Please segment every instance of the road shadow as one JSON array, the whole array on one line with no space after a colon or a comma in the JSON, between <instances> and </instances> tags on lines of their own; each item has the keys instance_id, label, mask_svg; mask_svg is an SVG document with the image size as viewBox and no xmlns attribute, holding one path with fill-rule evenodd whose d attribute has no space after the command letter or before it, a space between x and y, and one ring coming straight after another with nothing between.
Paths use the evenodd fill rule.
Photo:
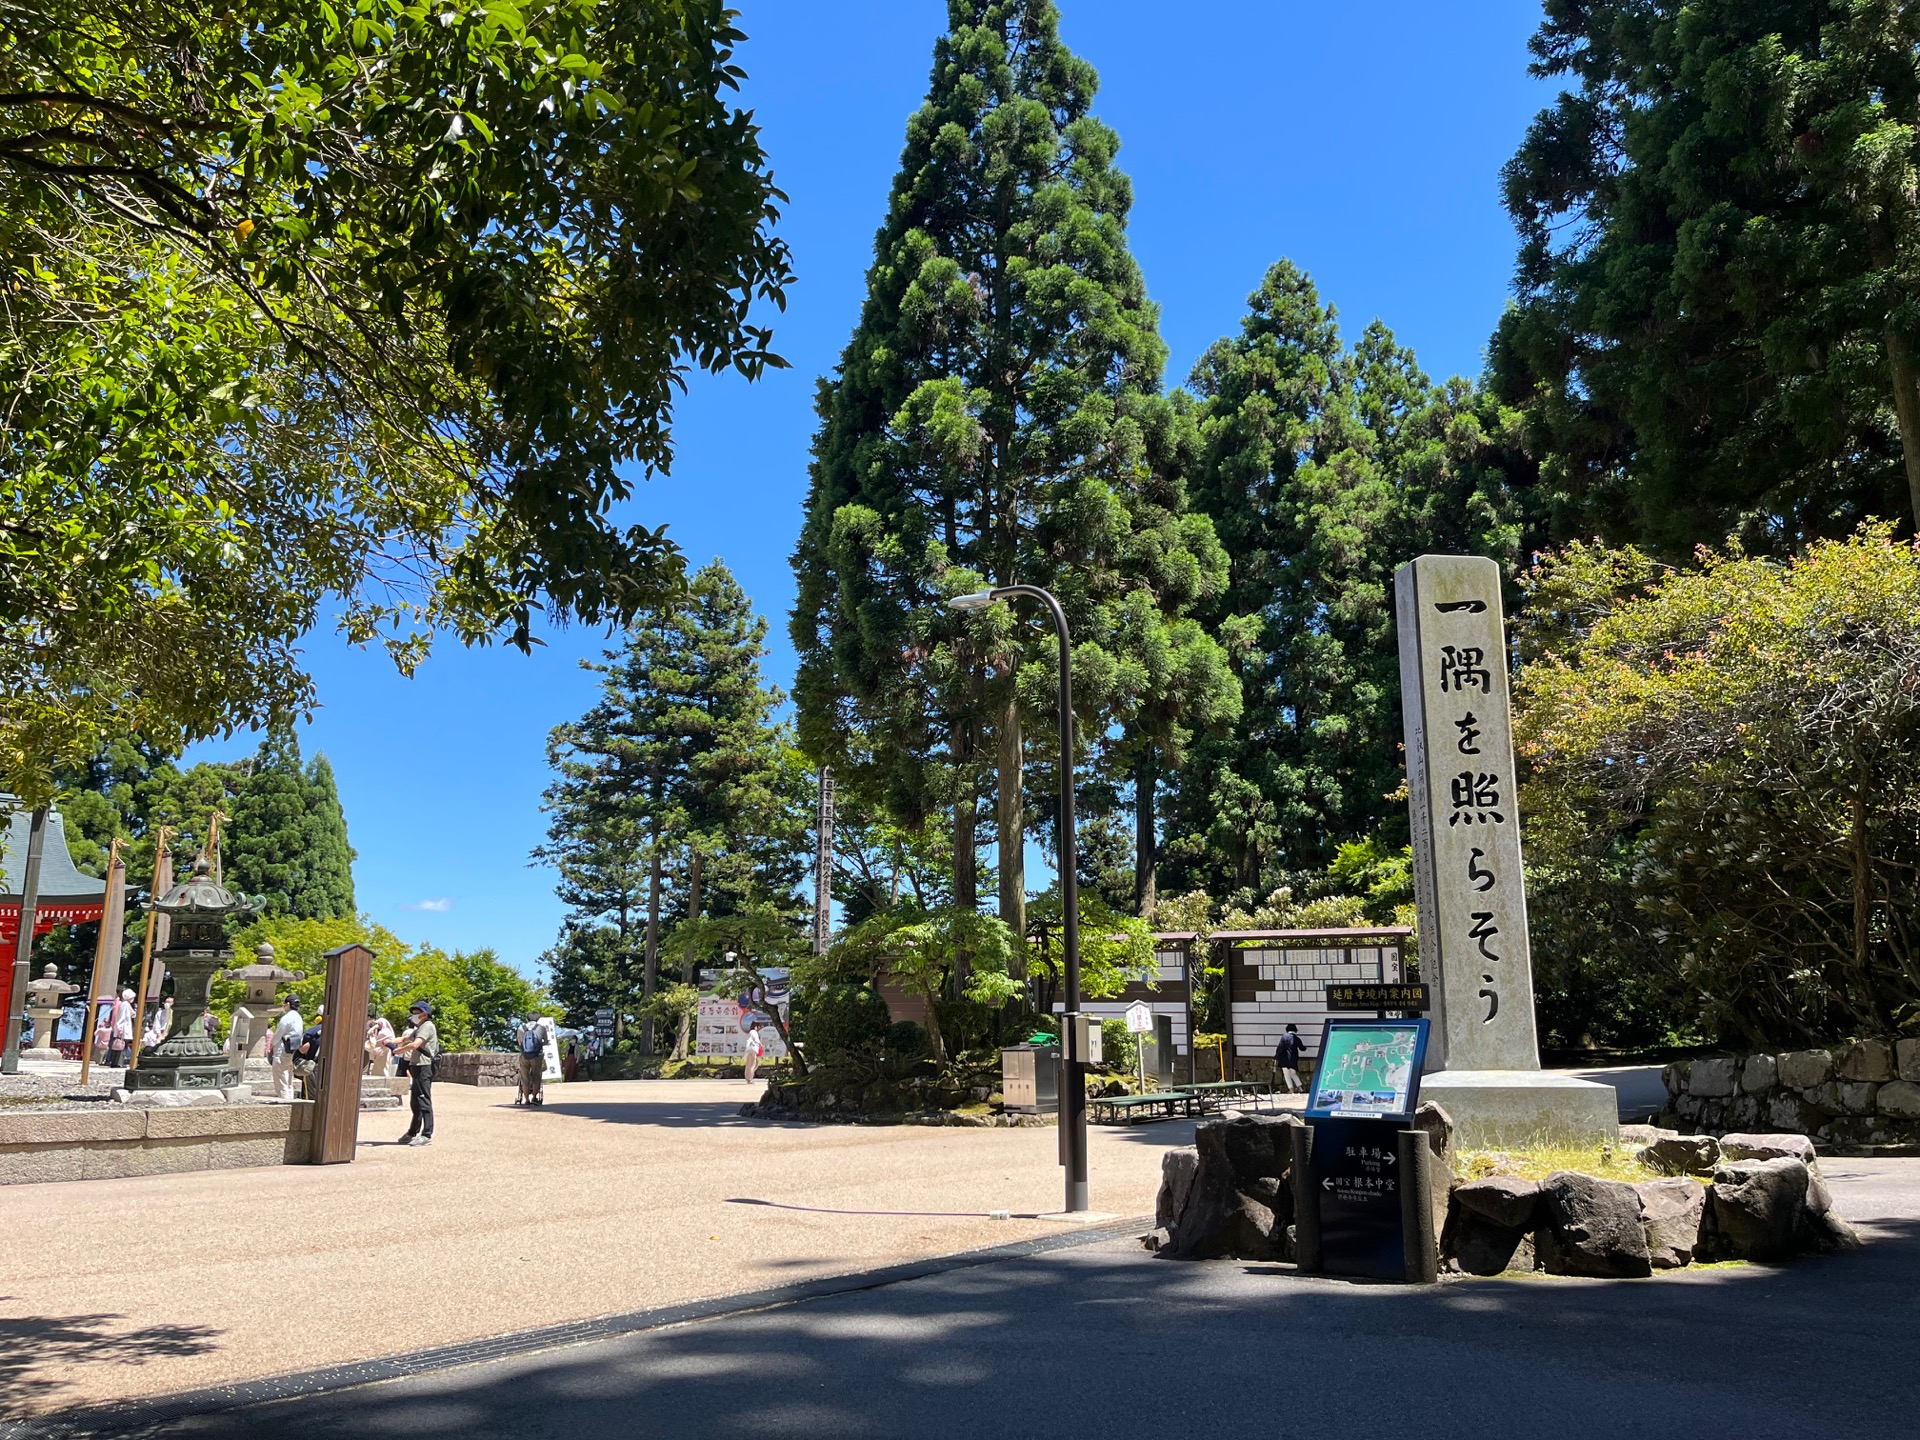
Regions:
<instances>
[{"instance_id":1,"label":"road shadow","mask_svg":"<svg viewBox=\"0 0 1920 1440\"><path fill-rule=\"evenodd\" d=\"M1895 1434L1920 1405L1912 1297L1920 1291L1920 1220L1877 1223L1878 1240L1858 1255L1811 1258L1790 1266L1715 1268L1642 1281L1468 1280L1422 1288L1354 1284L1231 1263L1157 1262L1123 1243L1062 1250L780 1308L679 1326L351 1390L175 1422L164 1434L240 1438L295 1428L305 1440L407 1440L423 1434L488 1433L531 1437L650 1433L819 1437L1100 1435L1114 1437L1286 1432L1307 1435L1389 1434L1431 1440L1526 1434L1659 1440L1705 1428L1756 1440Z\"/></svg>"},{"instance_id":2,"label":"road shadow","mask_svg":"<svg viewBox=\"0 0 1920 1440\"><path fill-rule=\"evenodd\" d=\"M610 1124L661 1126L667 1128L689 1128L742 1127L786 1129L813 1128L800 1121L779 1121L739 1115L739 1108L753 1097L745 1090L737 1101L679 1101L662 1099L608 1100L549 1100L541 1106L522 1110L531 1123L543 1115L570 1115Z\"/></svg>"},{"instance_id":3,"label":"road shadow","mask_svg":"<svg viewBox=\"0 0 1920 1440\"><path fill-rule=\"evenodd\" d=\"M211 1327L138 1323L121 1314L102 1313L58 1317L40 1316L0 1318L0 1420L19 1420L72 1404L109 1398L99 1393L102 1374L111 1375L111 1367L198 1355L212 1350L225 1331ZM90 1368L85 1382L52 1379L45 1373L78 1362Z\"/></svg>"}]
</instances>

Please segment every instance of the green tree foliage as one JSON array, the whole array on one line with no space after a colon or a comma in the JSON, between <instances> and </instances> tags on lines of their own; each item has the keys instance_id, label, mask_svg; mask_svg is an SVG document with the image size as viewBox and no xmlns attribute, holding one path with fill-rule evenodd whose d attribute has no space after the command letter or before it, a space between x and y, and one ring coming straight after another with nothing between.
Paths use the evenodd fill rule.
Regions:
<instances>
[{"instance_id":1,"label":"green tree foliage","mask_svg":"<svg viewBox=\"0 0 1920 1440\"><path fill-rule=\"evenodd\" d=\"M1714 1037L1770 1049L1920 1022L1920 929L1911 877L1920 857L1920 553L1881 524L1844 541L1817 542L1790 564L1749 557L1733 545L1686 570L1664 571L1638 552L1576 546L1530 572L1515 739L1529 767L1521 798L1531 865L1547 870L1534 895L1536 914L1581 904L1579 925L1552 926L1535 940L1547 969L1571 975L1570 997L1599 996L1615 1011L1664 1010L1675 1029L1697 1024Z\"/></svg>"},{"instance_id":2,"label":"green tree foliage","mask_svg":"<svg viewBox=\"0 0 1920 1440\"><path fill-rule=\"evenodd\" d=\"M1535 122L1505 173L1506 202L1522 233L1515 306L1495 336L1494 369L1502 396L1525 408L1561 533L1637 540L1673 557L1737 529L1751 544L1784 552L1808 536L1844 536L1866 515L1920 514L1920 370L1912 352L1920 326L1920 5L1849 0L1550 0L1533 45L1535 75L1560 78L1568 88Z\"/></svg>"},{"instance_id":3,"label":"green tree foliage","mask_svg":"<svg viewBox=\"0 0 1920 1440\"><path fill-rule=\"evenodd\" d=\"M351 866L353 856L332 770L323 755L303 767L297 738L289 731L271 732L252 761L226 768L230 800L222 847L225 880L230 887L265 901L265 914L320 919L351 917L355 912Z\"/></svg>"},{"instance_id":4,"label":"green tree foliage","mask_svg":"<svg viewBox=\"0 0 1920 1440\"><path fill-rule=\"evenodd\" d=\"M311 1021L325 997L325 953L348 944L364 944L375 953L369 1003L400 1030L408 1024L408 1007L421 998L431 1002L443 1047L448 1050L499 1049L510 1046L515 1022L537 1013L555 1014L559 1009L542 989L499 961L492 950L449 953L432 946L411 947L362 915L313 919L284 916L258 918L236 934L232 943L243 960L263 941L274 945L276 964L307 977L281 991L295 999L304 1017ZM215 981L215 1010L225 1021L245 992L238 981ZM364 1025L364 1015L351 1022Z\"/></svg>"},{"instance_id":5,"label":"green tree foliage","mask_svg":"<svg viewBox=\"0 0 1920 1440\"><path fill-rule=\"evenodd\" d=\"M1200 734L1169 788L1169 883L1181 890L1203 887L1245 909L1292 877L1323 874L1342 843L1359 841L1384 826L1404 841L1400 708L1392 581L1394 568L1422 552L1481 553L1512 563L1522 539L1521 515L1507 477L1522 466L1510 434L1511 416L1461 380L1434 385L1378 321L1349 350L1308 277L1284 259L1268 270L1237 335L1215 343L1198 363L1191 380L1203 400L1194 503L1210 517L1230 558L1230 584L1203 613L1231 656L1245 701L1237 722L1224 736Z\"/></svg>"},{"instance_id":6,"label":"green tree foliage","mask_svg":"<svg viewBox=\"0 0 1920 1440\"><path fill-rule=\"evenodd\" d=\"M799 586L791 629L800 660L796 687L801 745L856 797L910 830L950 811L956 907L976 907L980 780L989 762L996 771L999 914L1019 933L1026 899L1022 773L1030 730L1045 756L1056 685L1054 642L1003 607L963 620L944 602L984 584L1041 583L1061 594L1078 641L1073 663L1085 734L1104 737L1110 721L1134 722L1138 748L1177 743L1187 708L1177 689L1208 666L1193 659L1211 643L1195 628L1162 633L1217 586L1223 560L1205 520L1187 513L1178 471L1188 429L1183 411L1158 393L1165 347L1124 233L1132 186L1114 164L1118 137L1090 113L1097 77L1059 41L1056 8L1046 0L949 0L949 32L937 43L928 98L910 121L861 316L834 378L822 383L806 519L794 559Z\"/></svg>"},{"instance_id":7,"label":"green tree foliage","mask_svg":"<svg viewBox=\"0 0 1920 1440\"><path fill-rule=\"evenodd\" d=\"M716 560L696 573L687 592L647 610L629 629L624 647L587 666L602 677L601 697L580 721L553 730L548 755L557 777L546 793L550 837L534 858L555 865L568 914L560 944L548 954L557 993L584 1007L610 1001L641 1009L656 992L664 926L745 913L773 913L793 929L803 914L797 892L805 864L811 781L785 727L774 718L785 697L762 677L766 626L724 564ZM683 979L691 981L698 948L683 928Z\"/></svg>"},{"instance_id":8,"label":"green tree foliage","mask_svg":"<svg viewBox=\"0 0 1920 1440\"><path fill-rule=\"evenodd\" d=\"M607 512L631 491L621 465L668 466L672 394L691 367L756 374L777 361L751 307L783 301L789 257L771 231L779 202L751 116L735 106L734 15L716 0L452 0L437 4L46 0L0 12L0 390L0 781L33 800L113 734L140 733L163 746L300 710L311 694L294 648L327 594L342 597L348 637L382 640L410 668L435 629L526 644L536 608L623 622L680 580L677 554L659 529L615 526Z\"/></svg>"}]
</instances>

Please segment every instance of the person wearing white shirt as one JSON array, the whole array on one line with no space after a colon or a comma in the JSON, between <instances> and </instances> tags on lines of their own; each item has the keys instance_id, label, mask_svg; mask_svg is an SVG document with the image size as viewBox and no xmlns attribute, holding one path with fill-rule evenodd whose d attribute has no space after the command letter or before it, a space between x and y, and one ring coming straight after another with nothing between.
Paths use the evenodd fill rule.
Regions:
<instances>
[{"instance_id":1,"label":"person wearing white shirt","mask_svg":"<svg viewBox=\"0 0 1920 1440\"><path fill-rule=\"evenodd\" d=\"M270 1060L277 1098L290 1101L299 1098L298 1082L294 1064L305 1026L294 1000L289 997L285 1002L285 1010L275 1026L270 1044Z\"/></svg>"}]
</instances>

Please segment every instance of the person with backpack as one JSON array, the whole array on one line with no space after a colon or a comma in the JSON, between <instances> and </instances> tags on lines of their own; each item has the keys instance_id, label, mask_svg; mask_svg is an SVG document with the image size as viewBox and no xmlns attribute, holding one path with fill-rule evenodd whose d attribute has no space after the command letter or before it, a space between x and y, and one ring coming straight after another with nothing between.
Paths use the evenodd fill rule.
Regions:
<instances>
[{"instance_id":1,"label":"person with backpack","mask_svg":"<svg viewBox=\"0 0 1920 1440\"><path fill-rule=\"evenodd\" d=\"M545 1066L544 1035L537 1018L530 1016L521 1027L518 1034L520 1057L520 1083L515 1105L543 1106L543 1079Z\"/></svg>"},{"instance_id":2,"label":"person with backpack","mask_svg":"<svg viewBox=\"0 0 1920 1440\"><path fill-rule=\"evenodd\" d=\"M1303 1086L1299 1071L1304 1051L1304 1046L1296 1025L1289 1023L1276 1048L1275 1058L1276 1074L1287 1094L1301 1093Z\"/></svg>"},{"instance_id":3,"label":"person with backpack","mask_svg":"<svg viewBox=\"0 0 1920 1440\"><path fill-rule=\"evenodd\" d=\"M284 1000L284 1010L268 1039L269 1059L277 1098L284 1101L298 1099L298 1081L295 1064L305 1028L296 1000L290 996Z\"/></svg>"},{"instance_id":4,"label":"person with backpack","mask_svg":"<svg viewBox=\"0 0 1920 1440\"><path fill-rule=\"evenodd\" d=\"M422 1146L432 1143L434 1118L431 1092L434 1066L440 1051L437 1029L432 1020L432 1008L429 1002L418 999L409 1008L410 1027L403 1038L393 1043L394 1054L407 1059L410 1088L411 1125L399 1143Z\"/></svg>"}]
</instances>

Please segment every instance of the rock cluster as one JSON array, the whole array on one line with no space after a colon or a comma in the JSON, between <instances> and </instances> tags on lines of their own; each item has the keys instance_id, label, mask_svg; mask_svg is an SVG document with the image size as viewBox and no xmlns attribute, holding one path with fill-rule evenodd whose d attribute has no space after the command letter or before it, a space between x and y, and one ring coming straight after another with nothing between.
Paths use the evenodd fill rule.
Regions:
<instances>
[{"instance_id":1,"label":"rock cluster","mask_svg":"<svg viewBox=\"0 0 1920 1440\"><path fill-rule=\"evenodd\" d=\"M1155 1230L1144 1239L1148 1246L1173 1259L1290 1260L1294 1258L1292 1168L1293 1132L1305 1124L1297 1114L1276 1115L1243 1114L1198 1125L1193 1146L1167 1151L1162 1158L1162 1181L1156 1203ZM1448 1174L1452 1159L1452 1124L1440 1106L1422 1105L1412 1127L1425 1131L1435 1156L1435 1174ZM1443 1217L1444 1195L1436 1209L1436 1225Z\"/></svg>"},{"instance_id":2,"label":"rock cluster","mask_svg":"<svg viewBox=\"0 0 1920 1440\"><path fill-rule=\"evenodd\" d=\"M1436 1186L1434 1215L1443 1257L1453 1270L1480 1276L1536 1268L1555 1274L1611 1278L1643 1277L1703 1260L1776 1261L1813 1250L1852 1249L1861 1243L1852 1228L1835 1212L1810 1141L1795 1135L1688 1136L1648 1131L1640 1161L1656 1176L1638 1184L1561 1170L1538 1182L1506 1174ZM1293 1133L1305 1123L1295 1115L1240 1115L1199 1125L1195 1145L1165 1152L1153 1231L1142 1240L1167 1258L1284 1261L1294 1259ZM1452 1126L1441 1107L1427 1104L1416 1119L1434 1153L1437 1177L1452 1173Z\"/></svg>"},{"instance_id":3,"label":"rock cluster","mask_svg":"<svg viewBox=\"0 0 1920 1440\"><path fill-rule=\"evenodd\" d=\"M1886 1041L1869 1039L1836 1049L1704 1058L1672 1064L1663 1070L1672 1122L1710 1134L1737 1131L1789 1132L1845 1144L1891 1144L1920 1142L1920 1037Z\"/></svg>"},{"instance_id":4,"label":"rock cluster","mask_svg":"<svg viewBox=\"0 0 1920 1440\"><path fill-rule=\"evenodd\" d=\"M1701 1260L1777 1261L1812 1250L1852 1249L1861 1243L1851 1226L1835 1213L1811 1144L1805 1137L1759 1134L1710 1137L1658 1132L1640 1154L1643 1165L1664 1177L1634 1184L1563 1171L1537 1183L1506 1175L1459 1183L1452 1189L1442 1255L1467 1274L1492 1275L1515 1269L1594 1277L1641 1277Z\"/></svg>"}]
</instances>

